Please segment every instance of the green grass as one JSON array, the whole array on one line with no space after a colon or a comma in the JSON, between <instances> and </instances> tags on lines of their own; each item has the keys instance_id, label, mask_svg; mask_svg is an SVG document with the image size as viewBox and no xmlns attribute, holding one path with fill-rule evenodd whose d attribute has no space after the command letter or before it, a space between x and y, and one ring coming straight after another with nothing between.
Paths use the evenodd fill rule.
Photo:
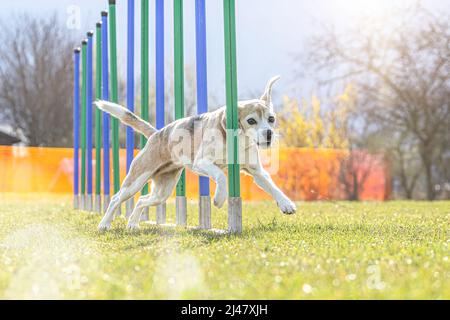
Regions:
<instances>
[{"instance_id":1,"label":"green grass","mask_svg":"<svg viewBox=\"0 0 450 320\"><path fill-rule=\"evenodd\" d=\"M111 232L102 234L95 232L100 216L71 210L70 200L48 199L37 199L2 198L0 202L0 298L149 299L370 299L450 299L450 202L326 203L298 203L298 214L294 216L283 216L272 202L244 204L244 233L240 236L217 236L206 232L165 229L143 224L137 233L126 232L124 219L116 219ZM226 225L226 209L213 211L213 225L223 229ZM189 208L189 224L195 224L197 218L196 207L193 203ZM173 205L168 204L168 211L173 213Z\"/></svg>"}]
</instances>

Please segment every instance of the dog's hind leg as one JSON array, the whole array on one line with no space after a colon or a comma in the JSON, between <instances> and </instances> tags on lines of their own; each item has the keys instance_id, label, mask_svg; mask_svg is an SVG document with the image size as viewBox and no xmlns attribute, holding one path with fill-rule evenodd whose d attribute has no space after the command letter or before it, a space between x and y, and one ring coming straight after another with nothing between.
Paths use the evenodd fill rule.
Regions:
<instances>
[{"instance_id":1,"label":"dog's hind leg","mask_svg":"<svg viewBox=\"0 0 450 320\"><path fill-rule=\"evenodd\" d=\"M99 231L105 231L109 229L114 216L114 213L124 201L128 200L141 190L143 186L147 183L152 174L151 170L145 171L145 166L142 165L142 159L138 156L133 162L129 172L124 181L118 193L113 196L106 212L98 227Z\"/></svg>"},{"instance_id":2,"label":"dog's hind leg","mask_svg":"<svg viewBox=\"0 0 450 320\"><path fill-rule=\"evenodd\" d=\"M141 190L148 180L151 175L147 173L144 173L131 183L127 184L124 182L119 192L113 196L110 203L106 213L105 214L98 227L99 231L105 231L109 229L114 216L114 213L124 201L128 200Z\"/></svg>"},{"instance_id":3,"label":"dog's hind leg","mask_svg":"<svg viewBox=\"0 0 450 320\"><path fill-rule=\"evenodd\" d=\"M177 169L173 171L155 176L152 180L153 180L151 192L149 195L143 196L140 197L129 219L128 223L127 228L132 230L138 228L138 226L142 212L146 207L159 205L165 202L170 196L180 177L182 170Z\"/></svg>"},{"instance_id":4,"label":"dog's hind leg","mask_svg":"<svg viewBox=\"0 0 450 320\"><path fill-rule=\"evenodd\" d=\"M110 229L111 223L113 219L114 212L118 209L123 200L121 200L121 193L120 191L114 195L112 197L107 210L100 223L98 226L98 230L101 231L105 231Z\"/></svg>"}]
</instances>

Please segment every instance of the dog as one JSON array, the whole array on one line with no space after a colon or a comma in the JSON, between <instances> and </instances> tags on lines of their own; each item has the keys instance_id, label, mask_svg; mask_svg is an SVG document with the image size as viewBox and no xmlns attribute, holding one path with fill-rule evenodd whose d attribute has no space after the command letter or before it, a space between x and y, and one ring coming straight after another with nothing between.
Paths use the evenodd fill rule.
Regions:
<instances>
[{"instance_id":1,"label":"dog","mask_svg":"<svg viewBox=\"0 0 450 320\"><path fill-rule=\"evenodd\" d=\"M161 205L169 198L181 175L184 167L199 175L211 178L216 184L214 199L214 205L219 208L223 206L227 196L227 179L223 170L227 167L226 154L227 137L226 120L226 107L222 107L214 111L197 116L189 117L177 120L158 130L124 107L114 103L99 100L94 103L98 108L110 114L146 137L148 140L145 146L134 159L127 175L118 193L113 196L105 214L98 227L101 232L110 229L114 214L121 204L138 193L148 181L152 180L151 194L142 196L138 200L132 213L129 218L127 228L132 230L138 228L141 215L145 207ZM244 147L245 155L254 156L254 161L245 161L240 166L241 170L253 177L256 184L273 197L283 214L293 214L296 210L296 206L273 182L269 173L265 171L261 164L258 152L259 148L268 148L273 144L276 119L272 101L272 86L281 77L277 76L270 79L267 84L263 95L258 99L243 101L238 102L239 139L247 142ZM180 143L180 138L187 137L184 143Z\"/></svg>"}]
</instances>

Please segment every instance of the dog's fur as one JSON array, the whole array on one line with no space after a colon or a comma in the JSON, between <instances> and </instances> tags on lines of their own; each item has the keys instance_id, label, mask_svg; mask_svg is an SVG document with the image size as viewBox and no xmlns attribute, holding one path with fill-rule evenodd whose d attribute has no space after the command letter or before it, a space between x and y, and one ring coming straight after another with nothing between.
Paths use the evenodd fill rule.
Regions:
<instances>
[{"instance_id":1,"label":"dog's fur","mask_svg":"<svg viewBox=\"0 0 450 320\"><path fill-rule=\"evenodd\" d=\"M134 159L119 192L113 196L106 213L99 225L99 231L109 230L115 212L123 202L134 196L151 179L153 183L151 193L140 197L128 221L128 229L137 229L144 207L154 206L164 203L170 196L184 168L188 169L200 175L209 177L215 181L216 185L214 200L214 206L222 207L227 197L227 180L223 170L226 166L226 152L215 152L226 149L226 107L198 116L184 118L173 122L160 130L158 130L122 106L107 101L96 101L96 106L102 110L109 113L148 138L148 142ZM265 91L260 99L238 102L238 115L240 134L250 141L249 145L245 147L245 153L252 155L257 155L255 163L247 163L241 164L241 169L254 177L255 183L272 196L283 213L288 214L295 213L296 205L275 185L270 176L263 168L259 160L258 147L270 147L275 115L271 98L272 86L280 77L274 77L268 83ZM201 138L189 140L189 152L175 152L178 147L180 132L186 132L192 137L196 136ZM217 132L218 139L213 141L204 136L208 129ZM252 125L247 122L251 117L258 122Z\"/></svg>"}]
</instances>

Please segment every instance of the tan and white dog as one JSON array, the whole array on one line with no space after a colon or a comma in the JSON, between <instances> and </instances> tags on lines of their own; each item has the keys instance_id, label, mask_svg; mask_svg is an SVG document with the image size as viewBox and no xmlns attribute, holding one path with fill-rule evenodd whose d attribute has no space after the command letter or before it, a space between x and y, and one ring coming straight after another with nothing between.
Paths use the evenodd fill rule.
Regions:
<instances>
[{"instance_id":1,"label":"tan and white dog","mask_svg":"<svg viewBox=\"0 0 450 320\"><path fill-rule=\"evenodd\" d=\"M128 221L128 229L137 229L144 208L162 204L168 199L177 183L184 167L202 176L210 177L216 184L214 203L216 207L221 208L227 197L227 179L223 171L227 167L226 154L226 108L223 107L215 111L196 116L184 118L173 122L158 131L148 123L120 105L104 101L95 101L97 108L109 113L148 138L148 142L134 159L119 192L113 196L106 212L98 227L102 231L109 230L115 212L123 202L134 196L148 181L152 180L151 194L140 197ZM275 185L270 176L263 168L259 159L258 147L267 148L272 145L274 134L274 127L276 120L271 97L272 86L280 77L275 77L269 80L264 93L260 99L238 102L239 137L247 142L244 148L245 153L255 160L241 162L241 170L253 176L255 183L274 198L282 212L286 214L293 214L296 210L295 204Z\"/></svg>"}]
</instances>

